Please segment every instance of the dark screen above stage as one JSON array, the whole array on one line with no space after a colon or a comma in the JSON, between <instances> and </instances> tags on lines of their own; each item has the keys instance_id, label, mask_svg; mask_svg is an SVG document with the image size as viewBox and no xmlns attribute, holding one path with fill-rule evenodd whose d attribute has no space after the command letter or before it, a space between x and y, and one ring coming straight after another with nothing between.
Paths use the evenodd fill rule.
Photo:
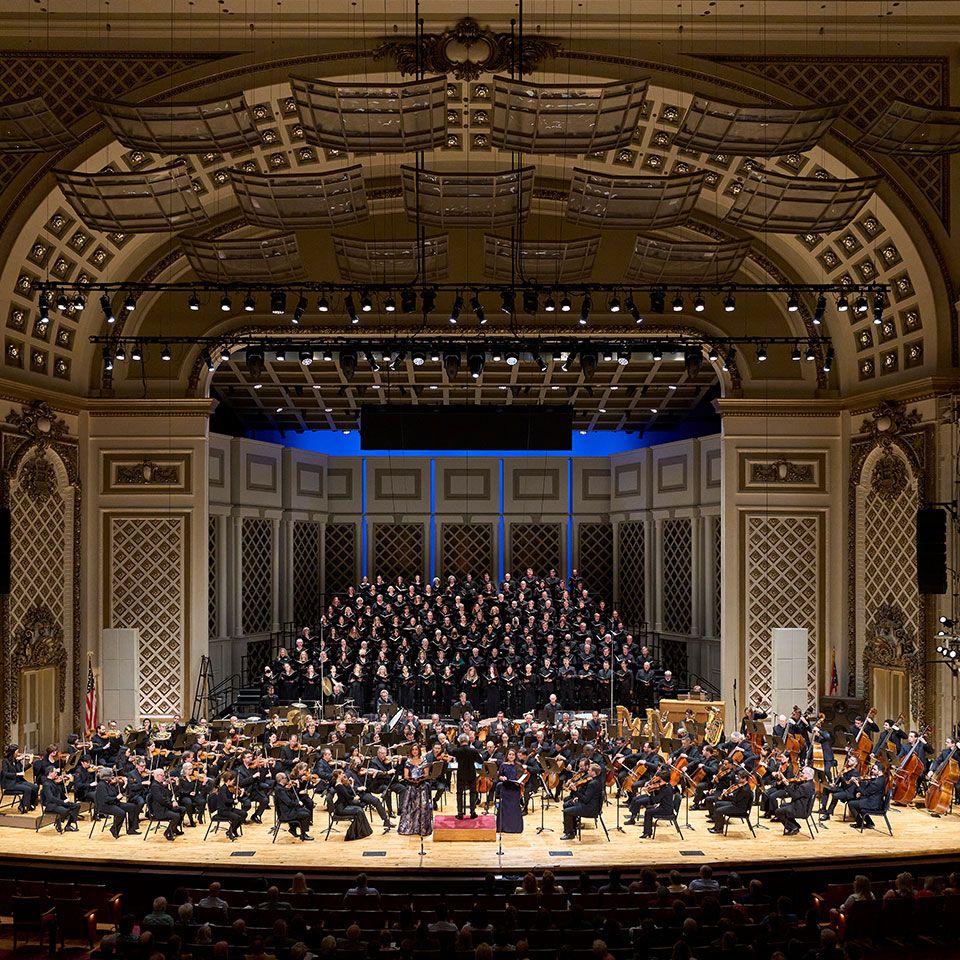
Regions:
<instances>
[{"instance_id":1,"label":"dark screen above stage","mask_svg":"<svg viewBox=\"0 0 960 960\"><path fill-rule=\"evenodd\" d=\"M516 406L367 406L361 409L360 424L361 450L410 450L428 448L436 450L543 450L569 451L572 445L573 409L567 406L520 408Z\"/></svg>"}]
</instances>

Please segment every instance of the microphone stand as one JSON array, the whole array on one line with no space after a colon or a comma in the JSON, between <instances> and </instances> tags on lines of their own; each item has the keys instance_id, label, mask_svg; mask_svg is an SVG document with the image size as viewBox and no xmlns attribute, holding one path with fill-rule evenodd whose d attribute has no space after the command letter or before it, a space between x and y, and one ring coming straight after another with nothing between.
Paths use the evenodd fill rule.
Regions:
<instances>
[{"instance_id":1,"label":"microphone stand","mask_svg":"<svg viewBox=\"0 0 960 960\"><path fill-rule=\"evenodd\" d=\"M495 788L496 793L495 800L496 807L495 812L495 817L496 829L498 836L498 845L497 854L498 858L502 858L503 854L503 845L502 840L503 836L501 812L502 808L502 783L498 783Z\"/></svg>"}]
</instances>

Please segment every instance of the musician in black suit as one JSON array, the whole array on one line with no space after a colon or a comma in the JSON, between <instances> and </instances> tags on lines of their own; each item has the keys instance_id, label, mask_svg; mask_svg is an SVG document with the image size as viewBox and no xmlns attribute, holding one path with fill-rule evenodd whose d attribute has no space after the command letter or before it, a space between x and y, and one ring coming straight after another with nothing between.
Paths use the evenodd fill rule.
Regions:
<instances>
[{"instance_id":1,"label":"musician in black suit","mask_svg":"<svg viewBox=\"0 0 960 960\"><path fill-rule=\"evenodd\" d=\"M49 767L40 789L40 800L44 814L51 814L56 816L55 825L58 833L65 831L73 832L77 830L76 821L80 812L80 804L68 800L61 772L55 767Z\"/></svg>"},{"instance_id":2,"label":"musician in black suit","mask_svg":"<svg viewBox=\"0 0 960 960\"><path fill-rule=\"evenodd\" d=\"M125 818L127 822L127 834L138 834L139 807L134 803L120 799L122 778L114 774L113 769L103 767L100 771L100 778L95 791L95 811L100 816L113 816L114 820L110 832L117 839Z\"/></svg>"},{"instance_id":3,"label":"musician in black suit","mask_svg":"<svg viewBox=\"0 0 960 960\"><path fill-rule=\"evenodd\" d=\"M591 763L588 769L588 780L575 791L573 795L564 803L563 814L563 825L564 831L561 840L570 840L575 839L578 821L584 817L591 818L599 816L602 807L604 783L601 777L602 769L599 764Z\"/></svg>"},{"instance_id":4,"label":"musician in black suit","mask_svg":"<svg viewBox=\"0 0 960 960\"><path fill-rule=\"evenodd\" d=\"M784 827L784 836L793 836L800 833L799 819L807 818L812 811L815 798L814 771L811 767L804 767L800 774L800 783L791 782L786 784L785 788L788 799L773 813L771 818L780 821Z\"/></svg>"},{"instance_id":5,"label":"musician in black suit","mask_svg":"<svg viewBox=\"0 0 960 960\"><path fill-rule=\"evenodd\" d=\"M928 770L929 762L929 757L934 753L933 749L922 736L912 730L908 735L907 739L901 743L897 756L898 762L902 762L910 755L915 753L923 764L924 774Z\"/></svg>"},{"instance_id":6,"label":"musician in black suit","mask_svg":"<svg viewBox=\"0 0 960 960\"><path fill-rule=\"evenodd\" d=\"M854 828L874 828L874 823L869 814L883 811L885 788L885 781L879 764L874 764L871 769L869 777L860 779L856 798L849 801L848 808L855 818L855 822L850 826Z\"/></svg>"},{"instance_id":7,"label":"musician in black suit","mask_svg":"<svg viewBox=\"0 0 960 960\"><path fill-rule=\"evenodd\" d=\"M334 815L340 819L351 819L351 824L345 836L345 841L367 838L373 832L360 801L352 787L345 771L336 771L334 782Z\"/></svg>"},{"instance_id":8,"label":"musician in black suit","mask_svg":"<svg viewBox=\"0 0 960 960\"><path fill-rule=\"evenodd\" d=\"M475 819L478 796L476 788L477 772L477 765L483 762L485 758L469 741L469 737L465 734L461 734L458 739L456 748L452 750L451 754L457 762L457 819L462 820L466 814L467 800L469 796L470 819Z\"/></svg>"},{"instance_id":9,"label":"musician in black suit","mask_svg":"<svg viewBox=\"0 0 960 960\"><path fill-rule=\"evenodd\" d=\"M847 766L832 785L828 784L824 785L822 793L819 818L821 822L829 821L838 803L846 803L857 798L858 792L858 767L855 755L851 754L847 760Z\"/></svg>"},{"instance_id":10,"label":"musician in black suit","mask_svg":"<svg viewBox=\"0 0 960 960\"><path fill-rule=\"evenodd\" d=\"M9 746L5 752L4 758L0 767L0 784L5 794L19 795L19 812L23 813L34 809L38 803L39 791L39 785L25 780L25 764L21 758L19 746L14 744Z\"/></svg>"},{"instance_id":11,"label":"musician in black suit","mask_svg":"<svg viewBox=\"0 0 960 960\"><path fill-rule=\"evenodd\" d=\"M167 780L164 769L159 769L154 772L154 779L149 789L149 811L152 819L166 822L167 826L163 835L169 841L174 841L178 831L182 832L180 828L184 815L184 810L179 806Z\"/></svg>"},{"instance_id":12,"label":"musician in black suit","mask_svg":"<svg viewBox=\"0 0 960 960\"><path fill-rule=\"evenodd\" d=\"M753 791L749 784L748 776L744 773L738 772L735 780L729 789L730 793L717 799L710 814L715 825L707 831L716 834L723 834L726 822L731 817L741 817L748 816L752 805Z\"/></svg>"},{"instance_id":13,"label":"musician in black suit","mask_svg":"<svg viewBox=\"0 0 960 960\"><path fill-rule=\"evenodd\" d=\"M237 806L237 795L236 776L231 770L223 774L223 781L217 791L211 794L208 800L212 816L228 824L227 838L232 841L238 839L238 829L246 818L245 812Z\"/></svg>"},{"instance_id":14,"label":"musician in black suit","mask_svg":"<svg viewBox=\"0 0 960 960\"><path fill-rule=\"evenodd\" d=\"M674 808L674 789L669 780L669 768L663 767L657 774L663 781L660 786L650 792L650 801L644 811L643 831L640 838L645 839L652 838L654 818L669 818L673 816Z\"/></svg>"},{"instance_id":15,"label":"musician in black suit","mask_svg":"<svg viewBox=\"0 0 960 960\"><path fill-rule=\"evenodd\" d=\"M302 802L296 791L290 784L286 774L278 773L275 778L274 797L279 824L287 824L292 835L297 836L297 828L299 828L299 836L302 841L309 841L314 839L309 835L310 817L310 811Z\"/></svg>"}]
</instances>

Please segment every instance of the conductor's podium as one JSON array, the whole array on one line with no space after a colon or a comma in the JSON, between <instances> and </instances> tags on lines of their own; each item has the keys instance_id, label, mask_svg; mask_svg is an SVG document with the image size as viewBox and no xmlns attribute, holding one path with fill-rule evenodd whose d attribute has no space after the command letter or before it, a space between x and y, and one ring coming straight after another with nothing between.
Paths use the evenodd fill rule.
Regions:
<instances>
[{"instance_id":1,"label":"conductor's podium","mask_svg":"<svg viewBox=\"0 0 960 960\"><path fill-rule=\"evenodd\" d=\"M494 841L496 837L496 817L492 815L480 815L475 819L466 818L460 821L453 815L435 815L433 837L434 842L471 842Z\"/></svg>"}]
</instances>

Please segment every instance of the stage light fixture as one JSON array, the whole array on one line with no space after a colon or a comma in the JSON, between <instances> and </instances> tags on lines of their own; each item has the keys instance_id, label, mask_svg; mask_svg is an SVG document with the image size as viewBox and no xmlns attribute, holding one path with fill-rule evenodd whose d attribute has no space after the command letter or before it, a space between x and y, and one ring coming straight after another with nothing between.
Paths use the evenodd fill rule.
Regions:
<instances>
[{"instance_id":1,"label":"stage light fixture","mask_svg":"<svg viewBox=\"0 0 960 960\"><path fill-rule=\"evenodd\" d=\"M731 313L735 311L736 307L736 303L735 298L732 293L728 293L723 302L723 308L725 312Z\"/></svg>"},{"instance_id":2,"label":"stage light fixture","mask_svg":"<svg viewBox=\"0 0 960 960\"><path fill-rule=\"evenodd\" d=\"M534 352L532 356L533 361L537 366L541 373L546 373L548 365L540 353Z\"/></svg>"},{"instance_id":3,"label":"stage light fixture","mask_svg":"<svg viewBox=\"0 0 960 960\"><path fill-rule=\"evenodd\" d=\"M561 298L560 303L560 311L565 313L570 312L572 308L572 304L569 297L565 295Z\"/></svg>"},{"instance_id":4,"label":"stage light fixture","mask_svg":"<svg viewBox=\"0 0 960 960\"><path fill-rule=\"evenodd\" d=\"M460 370L461 358L460 352L451 349L445 352L443 360L444 368L448 380L453 381L458 375Z\"/></svg>"},{"instance_id":5,"label":"stage light fixture","mask_svg":"<svg viewBox=\"0 0 960 960\"><path fill-rule=\"evenodd\" d=\"M342 349L339 355L339 365L342 373L346 380L352 380L356 372L358 360L357 351L350 349Z\"/></svg>"},{"instance_id":6,"label":"stage light fixture","mask_svg":"<svg viewBox=\"0 0 960 960\"><path fill-rule=\"evenodd\" d=\"M684 307L684 302L682 297L678 292L674 298L672 302L672 311L676 313L683 311Z\"/></svg>"},{"instance_id":7,"label":"stage light fixture","mask_svg":"<svg viewBox=\"0 0 960 960\"><path fill-rule=\"evenodd\" d=\"M955 621L945 616L939 616L939 623L947 627L951 627L955 626Z\"/></svg>"},{"instance_id":8,"label":"stage light fixture","mask_svg":"<svg viewBox=\"0 0 960 960\"><path fill-rule=\"evenodd\" d=\"M369 366L372 371L376 372L380 370L380 365L373 354L370 349L364 349L364 357Z\"/></svg>"},{"instance_id":9,"label":"stage light fixture","mask_svg":"<svg viewBox=\"0 0 960 960\"><path fill-rule=\"evenodd\" d=\"M874 295L873 302L873 321L875 325L880 325L882 322L882 317L885 306L885 299L883 294L878 292Z\"/></svg>"},{"instance_id":10,"label":"stage light fixture","mask_svg":"<svg viewBox=\"0 0 960 960\"><path fill-rule=\"evenodd\" d=\"M121 343L117 345L115 352L115 359L122 362L126 360L126 353L125 346Z\"/></svg>"},{"instance_id":11,"label":"stage light fixture","mask_svg":"<svg viewBox=\"0 0 960 960\"><path fill-rule=\"evenodd\" d=\"M625 303L625 307L637 324L643 323L643 319L632 295L627 297Z\"/></svg>"},{"instance_id":12,"label":"stage light fixture","mask_svg":"<svg viewBox=\"0 0 960 960\"><path fill-rule=\"evenodd\" d=\"M371 312L373 308L371 299L369 295L366 291L362 291L360 299L360 308L365 313Z\"/></svg>"},{"instance_id":13,"label":"stage light fixture","mask_svg":"<svg viewBox=\"0 0 960 960\"><path fill-rule=\"evenodd\" d=\"M507 365L511 367L517 365L519 361L519 351L515 348L507 348L504 354L504 358Z\"/></svg>"},{"instance_id":14,"label":"stage light fixture","mask_svg":"<svg viewBox=\"0 0 960 960\"><path fill-rule=\"evenodd\" d=\"M256 308L256 303L252 293L247 293L244 299L243 306L244 312L253 313Z\"/></svg>"},{"instance_id":15,"label":"stage light fixture","mask_svg":"<svg viewBox=\"0 0 960 960\"><path fill-rule=\"evenodd\" d=\"M619 313L621 310L621 302L619 298L614 294L610 299L608 304L608 308L611 313Z\"/></svg>"},{"instance_id":16,"label":"stage light fixture","mask_svg":"<svg viewBox=\"0 0 960 960\"><path fill-rule=\"evenodd\" d=\"M321 294L318 299L317 308L319 313L325 313L329 312L329 300L325 295Z\"/></svg>"},{"instance_id":17,"label":"stage light fixture","mask_svg":"<svg viewBox=\"0 0 960 960\"><path fill-rule=\"evenodd\" d=\"M580 313L578 323L582 326L586 325L588 321L590 312L592 305L592 301L589 293L585 294L581 303Z\"/></svg>"},{"instance_id":18,"label":"stage light fixture","mask_svg":"<svg viewBox=\"0 0 960 960\"><path fill-rule=\"evenodd\" d=\"M128 293L125 298L124 303L124 310L129 313L132 313L136 308L136 299L132 293Z\"/></svg>"},{"instance_id":19,"label":"stage light fixture","mask_svg":"<svg viewBox=\"0 0 960 960\"><path fill-rule=\"evenodd\" d=\"M529 315L534 315L538 312L539 302L537 291L528 288L523 290L523 308L525 313Z\"/></svg>"},{"instance_id":20,"label":"stage light fixture","mask_svg":"<svg viewBox=\"0 0 960 960\"><path fill-rule=\"evenodd\" d=\"M665 310L666 291L662 289L650 290L650 307L651 313L662 314Z\"/></svg>"},{"instance_id":21,"label":"stage light fixture","mask_svg":"<svg viewBox=\"0 0 960 960\"><path fill-rule=\"evenodd\" d=\"M576 349L571 349L567 355L563 360L561 366L561 370L568 373L577 355Z\"/></svg>"},{"instance_id":22,"label":"stage light fixture","mask_svg":"<svg viewBox=\"0 0 960 960\"><path fill-rule=\"evenodd\" d=\"M483 372L485 363L485 354L481 351L468 351L467 360L471 377L475 380L479 379Z\"/></svg>"},{"instance_id":23,"label":"stage light fixture","mask_svg":"<svg viewBox=\"0 0 960 960\"><path fill-rule=\"evenodd\" d=\"M423 366L426 360L426 353L421 349L412 350L411 357L412 364L416 367L420 367Z\"/></svg>"},{"instance_id":24,"label":"stage light fixture","mask_svg":"<svg viewBox=\"0 0 960 960\"><path fill-rule=\"evenodd\" d=\"M396 312L396 300L392 294L388 294L384 302L384 308L386 312L391 313Z\"/></svg>"},{"instance_id":25,"label":"stage light fixture","mask_svg":"<svg viewBox=\"0 0 960 960\"><path fill-rule=\"evenodd\" d=\"M299 353L299 361L302 366L306 367L312 365L314 359L312 350L301 350Z\"/></svg>"},{"instance_id":26,"label":"stage light fixture","mask_svg":"<svg viewBox=\"0 0 960 960\"><path fill-rule=\"evenodd\" d=\"M597 360L597 352L592 348L588 348L581 351L580 360L581 371L583 375L584 379L592 379L596 372Z\"/></svg>"},{"instance_id":27,"label":"stage light fixture","mask_svg":"<svg viewBox=\"0 0 960 960\"><path fill-rule=\"evenodd\" d=\"M719 358L719 354L717 348L712 345L709 347L708 358L711 362L716 362Z\"/></svg>"},{"instance_id":28,"label":"stage light fixture","mask_svg":"<svg viewBox=\"0 0 960 960\"><path fill-rule=\"evenodd\" d=\"M430 352L430 360L433 362L439 362L441 358L440 350L437 348L432 348Z\"/></svg>"},{"instance_id":29,"label":"stage light fixture","mask_svg":"<svg viewBox=\"0 0 960 960\"><path fill-rule=\"evenodd\" d=\"M85 308L86 302L81 293L77 293L73 300L73 306L74 310L78 312L82 312Z\"/></svg>"},{"instance_id":30,"label":"stage light fixture","mask_svg":"<svg viewBox=\"0 0 960 960\"><path fill-rule=\"evenodd\" d=\"M298 325L307 309L307 301L305 296L301 294L298 299L292 318L292 322L294 325Z\"/></svg>"},{"instance_id":31,"label":"stage light fixture","mask_svg":"<svg viewBox=\"0 0 960 960\"><path fill-rule=\"evenodd\" d=\"M797 295L792 292L788 295L787 302L787 311L792 313L799 311L799 301Z\"/></svg>"},{"instance_id":32,"label":"stage light fixture","mask_svg":"<svg viewBox=\"0 0 960 960\"><path fill-rule=\"evenodd\" d=\"M548 295L544 302L544 311L549 313L556 312L556 303L552 295Z\"/></svg>"},{"instance_id":33,"label":"stage light fixture","mask_svg":"<svg viewBox=\"0 0 960 960\"><path fill-rule=\"evenodd\" d=\"M663 350L660 344L654 344L651 348L651 356L654 361L661 361L663 357Z\"/></svg>"},{"instance_id":34,"label":"stage light fixture","mask_svg":"<svg viewBox=\"0 0 960 960\"><path fill-rule=\"evenodd\" d=\"M449 321L451 325L457 325L464 303L462 296L458 293L455 298L449 314Z\"/></svg>"},{"instance_id":35,"label":"stage light fixture","mask_svg":"<svg viewBox=\"0 0 960 960\"><path fill-rule=\"evenodd\" d=\"M791 352L791 361L798 362L801 360L801 352L799 346L795 345Z\"/></svg>"},{"instance_id":36,"label":"stage light fixture","mask_svg":"<svg viewBox=\"0 0 960 960\"><path fill-rule=\"evenodd\" d=\"M227 313L232 310L232 303L231 299L228 294L224 293L220 301L220 308L222 312Z\"/></svg>"},{"instance_id":37,"label":"stage light fixture","mask_svg":"<svg viewBox=\"0 0 960 960\"><path fill-rule=\"evenodd\" d=\"M757 361L762 362L767 361L767 351L765 345L761 344L757 346L756 353L756 357Z\"/></svg>"},{"instance_id":38,"label":"stage light fixture","mask_svg":"<svg viewBox=\"0 0 960 960\"><path fill-rule=\"evenodd\" d=\"M833 346L830 346L827 351L824 358L823 367L824 372L829 372L832 367L834 356Z\"/></svg>"},{"instance_id":39,"label":"stage light fixture","mask_svg":"<svg viewBox=\"0 0 960 960\"><path fill-rule=\"evenodd\" d=\"M286 293L280 289L271 290L270 298L271 308L271 315L280 316L286 314Z\"/></svg>"},{"instance_id":40,"label":"stage light fixture","mask_svg":"<svg viewBox=\"0 0 960 960\"><path fill-rule=\"evenodd\" d=\"M351 294L347 294L344 301L345 309L350 320L351 324L355 325L359 323L359 318L353 298Z\"/></svg>"},{"instance_id":41,"label":"stage light fixture","mask_svg":"<svg viewBox=\"0 0 960 960\"><path fill-rule=\"evenodd\" d=\"M845 294L841 294L837 301L837 308L838 312L847 312L849 308L849 303L847 298Z\"/></svg>"},{"instance_id":42,"label":"stage light fixture","mask_svg":"<svg viewBox=\"0 0 960 960\"><path fill-rule=\"evenodd\" d=\"M230 349L225 346L221 349L220 358L220 362L226 362L230 360L231 354Z\"/></svg>"},{"instance_id":43,"label":"stage light fixture","mask_svg":"<svg viewBox=\"0 0 960 960\"><path fill-rule=\"evenodd\" d=\"M43 321L47 321L49 318L49 301L46 293L41 293L38 302L39 317Z\"/></svg>"},{"instance_id":44,"label":"stage light fixture","mask_svg":"<svg viewBox=\"0 0 960 960\"><path fill-rule=\"evenodd\" d=\"M516 302L515 293L511 288L506 288L501 291L501 312L508 316L514 315Z\"/></svg>"},{"instance_id":45,"label":"stage light fixture","mask_svg":"<svg viewBox=\"0 0 960 960\"><path fill-rule=\"evenodd\" d=\"M862 292L856 299L854 303L854 312L858 315L866 314L869 308L868 300Z\"/></svg>"},{"instance_id":46,"label":"stage light fixture","mask_svg":"<svg viewBox=\"0 0 960 960\"><path fill-rule=\"evenodd\" d=\"M437 292L435 288L424 288L421 293L421 302L423 315L432 313L435 308Z\"/></svg>"},{"instance_id":47,"label":"stage light fixture","mask_svg":"<svg viewBox=\"0 0 960 960\"><path fill-rule=\"evenodd\" d=\"M265 365L265 356L263 350L258 348L248 348L246 351L246 363L247 369L251 378L256 381L260 379L264 371Z\"/></svg>"},{"instance_id":48,"label":"stage light fixture","mask_svg":"<svg viewBox=\"0 0 960 960\"><path fill-rule=\"evenodd\" d=\"M402 312L407 313L413 313L416 309L416 291L411 287L405 287L401 290L400 297L400 303Z\"/></svg>"},{"instance_id":49,"label":"stage light fixture","mask_svg":"<svg viewBox=\"0 0 960 960\"><path fill-rule=\"evenodd\" d=\"M698 313L701 313L705 311L705 300L699 292L693 301L694 311Z\"/></svg>"},{"instance_id":50,"label":"stage light fixture","mask_svg":"<svg viewBox=\"0 0 960 960\"><path fill-rule=\"evenodd\" d=\"M102 351L102 357L105 371L113 371L113 359L110 354L109 348L104 347Z\"/></svg>"},{"instance_id":51,"label":"stage light fixture","mask_svg":"<svg viewBox=\"0 0 960 960\"><path fill-rule=\"evenodd\" d=\"M322 360L326 362L332 362L333 358L333 354L331 349L328 347L322 348Z\"/></svg>"},{"instance_id":52,"label":"stage light fixture","mask_svg":"<svg viewBox=\"0 0 960 960\"><path fill-rule=\"evenodd\" d=\"M194 312L199 311L201 306L199 298L196 292L192 292L188 300L188 309Z\"/></svg>"},{"instance_id":53,"label":"stage light fixture","mask_svg":"<svg viewBox=\"0 0 960 960\"><path fill-rule=\"evenodd\" d=\"M470 302L470 305L480 325L484 325L486 322L486 317L485 312L479 298L479 292L475 292Z\"/></svg>"},{"instance_id":54,"label":"stage light fixture","mask_svg":"<svg viewBox=\"0 0 960 960\"><path fill-rule=\"evenodd\" d=\"M286 348L282 345L278 345L274 351L274 359L278 362L282 363L286 361Z\"/></svg>"},{"instance_id":55,"label":"stage light fixture","mask_svg":"<svg viewBox=\"0 0 960 960\"><path fill-rule=\"evenodd\" d=\"M698 375L702 368L703 355L700 347L687 347L684 352L684 363L686 372L688 377L692 377ZM670 385L672 388L676 385Z\"/></svg>"},{"instance_id":56,"label":"stage light fixture","mask_svg":"<svg viewBox=\"0 0 960 960\"><path fill-rule=\"evenodd\" d=\"M165 361L170 361L172 357L170 349L167 344L163 344L161 351L161 360L167 362Z\"/></svg>"},{"instance_id":57,"label":"stage light fixture","mask_svg":"<svg viewBox=\"0 0 960 960\"><path fill-rule=\"evenodd\" d=\"M105 319L108 324L113 324L116 318L115 317L110 299L107 293L103 293L99 302Z\"/></svg>"},{"instance_id":58,"label":"stage light fixture","mask_svg":"<svg viewBox=\"0 0 960 960\"><path fill-rule=\"evenodd\" d=\"M825 297L822 293L818 297L812 321L813 325L821 325L824 320L827 302Z\"/></svg>"},{"instance_id":59,"label":"stage light fixture","mask_svg":"<svg viewBox=\"0 0 960 960\"><path fill-rule=\"evenodd\" d=\"M211 354L207 349L204 352L203 358L205 361L208 372L215 372L216 368L216 364Z\"/></svg>"},{"instance_id":60,"label":"stage light fixture","mask_svg":"<svg viewBox=\"0 0 960 960\"><path fill-rule=\"evenodd\" d=\"M813 343L809 343L806 348L805 356L805 360L809 362L813 362L816 358L816 354L815 349Z\"/></svg>"},{"instance_id":61,"label":"stage light fixture","mask_svg":"<svg viewBox=\"0 0 960 960\"><path fill-rule=\"evenodd\" d=\"M626 366L630 363L631 352L625 349L620 349L617 354L617 363L621 366Z\"/></svg>"},{"instance_id":62,"label":"stage light fixture","mask_svg":"<svg viewBox=\"0 0 960 960\"><path fill-rule=\"evenodd\" d=\"M65 312L68 308L69 304L66 296L62 291L56 296L55 305L60 312Z\"/></svg>"},{"instance_id":63,"label":"stage light fixture","mask_svg":"<svg viewBox=\"0 0 960 960\"><path fill-rule=\"evenodd\" d=\"M604 362L612 362L614 355L612 347L608 346L603 348L601 355Z\"/></svg>"}]
</instances>

